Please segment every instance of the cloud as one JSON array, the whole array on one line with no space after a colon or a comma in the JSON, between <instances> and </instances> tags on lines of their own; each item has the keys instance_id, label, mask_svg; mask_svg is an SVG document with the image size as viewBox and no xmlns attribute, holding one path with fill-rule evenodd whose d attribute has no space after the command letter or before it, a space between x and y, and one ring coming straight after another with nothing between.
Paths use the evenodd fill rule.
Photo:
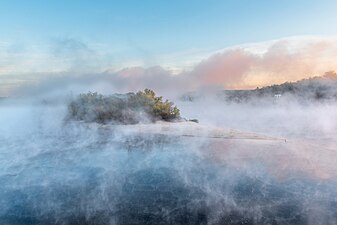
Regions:
<instances>
[{"instance_id":1,"label":"cloud","mask_svg":"<svg viewBox=\"0 0 337 225\"><path fill-rule=\"evenodd\" d=\"M327 71L337 70L337 38L305 38L291 38L260 43L232 47L219 51L198 63L188 71L184 70L178 74L173 71L157 66L147 68L139 67L130 67L117 71L101 70L109 65L100 52L93 49L83 42L73 39L58 39L52 47L52 57L56 65L63 65L63 71L48 73L43 73L43 85L49 82L53 83L53 77L58 80L57 84L78 84L90 86L94 83L98 83L111 86L114 91L128 92L146 88L151 88L162 93L183 92L212 87L235 89L256 88L256 87L297 80L323 74ZM15 79L23 81L29 77L37 78L35 71L16 75Z\"/></svg>"},{"instance_id":2,"label":"cloud","mask_svg":"<svg viewBox=\"0 0 337 225\"><path fill-rule=\"evenodd\" d=\"M317 75L320 75L329 70L337 70L337 63L333 60L337 55L337 41L331 41L321 40L307 43L304 43L300 46L293 47L291 41L280 41L270 46L267 52L257 59L251 70L247 75L244 81L247 84L254 85L269 85L275 83L280 83L288 81L293 81Z\"/></svg>"},{"instance_id":3,"label":"cloud","mask_svg":"<svg viewBox=\"0 0 337 225\"><path fill-rule=\"evenodd\" d=\"M207 85L218 85L230 88L241 83L245 75L250 69L254 64L257 59L251 54L241 49L236 49L214 55L198 64L193 71L187 75L192 79L198 79L198 86Z\"/></svg>"},{"instance_id":4,"label":"cloud","mask_svg":"<svg viewBox=\"0 0 337 225\"><path fill-rule=\"evenodd\" d=\"M96 73L106 70L112 63L112 57L100 48L94 43L87 43L84 41L73 38L58 38L36 44L37 43L12 43L0 44L0 75L4 75L38 73L52 73L50 74L57 73L72 72L89 73L87 72Z\"/></svg>"},{"instance_id":5,"label":"cloud","mask_svg":"<svg viewBox=\"0 0 337 225\"><path fill-rule=\"evenodd\" d=\"M332 70L337 70L337 62L334 60L337 56L337 39L331 38L320 39L320 38L295 38L273 41L259 48L254 48L250 45L244 47L240 46L224 50L215 54L195 65L193 69L189 71L185 71L177 75L174 75L168 71L155 69L151 68L147 69L131 69L123 70L117 73L123 74L127 71L128 76L118 76L124 80L124 85L130 84L133 89L154 86L160 89L169 89L176 90L179 88L186 90L193 90L210 86L232 89L240 89L251 88L289 81L295 81L301 79L324 74L324 72Z\"/></svg>"},{"instance_id":6,"label":"cloud","mask_svg":"<svg viewBox=\"0 0 337 225\"><path fill-rule=\"evenodd\" d=\"M97 71L101 70L100 65L103 61L98 52L91 48L85 43L79 40L72 38L65 38L61 39L55 39L51 46L51 54L54 59L59 61L64 66L66 71L81 72L88 72Z\"/></svg>"},{"instance_id":7,"label":"cloud","mask_svg":"<svg viewBox=\"0 0 337 225\"><path fill-rule=\"evenodd\" d=\"M227 49L208 58L197 65L188 75L190 79L195 78L199 82L196 86L209 85L219 85L226 88L242 89L247 88L254 88L257 86L262 86L289 81L295 81L301 79L323 74L326 71L337 69L337 62L334 60L337 56L337 39L333 38L291 38L281 40L273 41L256 48L256 45L239 46L231 49Z\"/></svg>"}]
</instances>

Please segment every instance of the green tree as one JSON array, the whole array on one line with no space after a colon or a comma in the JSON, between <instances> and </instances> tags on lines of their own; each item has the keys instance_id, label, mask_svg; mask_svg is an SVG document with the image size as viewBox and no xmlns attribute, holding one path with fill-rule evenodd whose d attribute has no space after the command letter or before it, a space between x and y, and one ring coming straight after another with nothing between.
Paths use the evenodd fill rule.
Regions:
<instances>
[{"instance_id":1,"label":"green tree","mask_svg":"<svg viewBox=\"0 0 337 225\"><path fill-rule=\"evenodd\" d=\"M95 122L104 123L109 121L113 121L118 123L127 124L140 122L142 118L146 117L153 121L160 120L171 121L176 119L180 119L180 111L173 103L167 100L164 101L162 96L157 97L154 91L150 89L145 89L144 91L140 91L136 93L129 93L125 95L118 95L104 96L95 92L95 93L80 94L77 98L69 104L69 116L74 119L78 120L82 120L90 122Z\"/></svg>"}]
</instances>

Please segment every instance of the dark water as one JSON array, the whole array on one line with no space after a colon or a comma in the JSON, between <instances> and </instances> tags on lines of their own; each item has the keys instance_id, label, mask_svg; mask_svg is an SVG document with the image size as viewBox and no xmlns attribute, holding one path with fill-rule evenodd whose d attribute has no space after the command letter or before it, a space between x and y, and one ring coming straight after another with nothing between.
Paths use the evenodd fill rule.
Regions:
<instances>
[{"instance_id":1,"label":"dark water","mask_svg":"<svg viewBox=\"0 0 337 225\"><path fill-rule=\"evenodd\" d=\"M1 149L3 168L0 177L0 225L44 225L48 224L65 225L124 224L122 225L141 224L157 225L166 224L249 224L259 225L268 224L337 224L337 185L333 180L325 181L295 176L280 180L270 175L261 162L253 162L243 168L228 165L218 164L204 157L202 141L189 138L175 138L164 136L149 135L145 136L121 135L117 132L99 131L94 135L89 132L69 133L65 132L57 135L35 134L29 138L11 140L3 139Z\"/></svg>"}]
</instances>

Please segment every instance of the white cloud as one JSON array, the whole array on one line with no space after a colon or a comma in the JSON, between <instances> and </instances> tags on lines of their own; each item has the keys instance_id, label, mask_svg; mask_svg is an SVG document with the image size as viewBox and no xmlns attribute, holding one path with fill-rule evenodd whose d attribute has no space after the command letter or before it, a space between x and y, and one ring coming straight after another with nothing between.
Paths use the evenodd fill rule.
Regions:
<instances>
[{"instance_id":1,"label":"white cloud","mask_svg":"<svg viewBox=\"0 0 337 225\"><path fill-rule=\"evenodd\" d=\"M29 53L34 47L28 47L22 52L10 53L3 51L0 55L0 79L6 75L6 81L11 80L11 84L15 83L22 84L56 78L62 78L60 83L71 82L89 83L96 82L111 83L116 89L123 91L132 91L145 88L152 88L158 91L173 90L181 90L185 91L212 86L241 89L242 88L250 88L296 80L322 74L326 71L337 70L337 37L293 37L264 42L235 46L216 51L212 54L206 49L196 49L176 54L176 61L174 54L158 56L159 61L163 61L159 66L144 68L141 59L131 59L121 62L117 59L112 61L112 56L103 51L101 44L99 50L94 48L90 45L75 39L59 39L54 41L52 45L43 46L42 50ZM9 91L13 85L9 86L2 82L0 87ZM205 55L203 61L201 55ZM117 70L122 67L126 69ZM1 49L9 48L6 46Z\"/></svg>"}]
</instances>

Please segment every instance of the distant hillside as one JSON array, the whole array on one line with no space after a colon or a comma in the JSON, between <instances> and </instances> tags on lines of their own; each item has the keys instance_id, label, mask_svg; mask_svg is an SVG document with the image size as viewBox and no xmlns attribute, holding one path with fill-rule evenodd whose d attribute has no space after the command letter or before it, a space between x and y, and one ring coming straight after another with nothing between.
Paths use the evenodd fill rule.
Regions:
<instances>
[{"instance_id":1,"label":"distant hillside","mask_svg":"<svg viewBox=\"0 0 337 225\"><path fill-rule=\"evenodd\" d=\"M250 93L258 97L268 97L281 98L284 96L292 97L298 100L306 101L309 100L337 100L337 74L332 71L326 73L322 76L305 79L295 82L287 82L279 85L275 85L269 86L263 88L250 91Z\"/></svg>"},{"instance_id":2,"label":"distant hillside","mask_svg":"<svg viewBox=\"0 0 337 225\"><path fill-rule=\"evenodd\" d=\"M262 88L257 88L254 90L226 90L216 93L217 97L227 102L233 102L237 103L264 100L268 100L272 101L277 100L284 98L290 98L301 102L316 101L337 101L337 75L335 71L330 71L321 76L317 76L312 78L306 79L301 80L296 82L288 82L278 85L267 86ZM197 99L202 97L202 95L194 92L193 93L189 93L183 96L181 100L188 101L193 101Z\"/></svg>"}]
</instances>

